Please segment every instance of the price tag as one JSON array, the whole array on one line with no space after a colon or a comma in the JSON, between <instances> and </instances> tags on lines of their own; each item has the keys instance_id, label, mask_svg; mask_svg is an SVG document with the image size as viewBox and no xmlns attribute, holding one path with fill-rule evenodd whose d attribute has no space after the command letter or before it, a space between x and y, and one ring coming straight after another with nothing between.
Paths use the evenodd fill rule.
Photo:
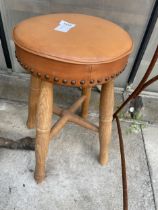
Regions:
<instances>
[{"instance_id":1,"label":"price tag","mask_svg":"<svg viewBox=\"0 0 158 210\"><path fill-rule=\"evenodd\" d=\"M76 26L76 24L73 24L63 20L61 20L59 24L55 29L54 27L54 30L62 32L68 32L68 31Z\"/></svg>"}]
</instances>

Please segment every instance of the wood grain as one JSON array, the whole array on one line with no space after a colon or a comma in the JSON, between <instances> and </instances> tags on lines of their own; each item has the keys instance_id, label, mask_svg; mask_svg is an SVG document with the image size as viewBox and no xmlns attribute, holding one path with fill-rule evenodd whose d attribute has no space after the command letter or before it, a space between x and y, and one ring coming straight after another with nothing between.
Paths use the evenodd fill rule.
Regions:
<instances>
[{"instance_id":1,"label":"wood grain","mask_svg":"<svg viewBox=\"0 0 158 210\"><path fill-rule=\"evenodd\" d=\"M86 95L82 95L69 109L64 110L60 108L55 105L53 105L53 112L61 117L53 126L51 129L50 136L50 138L54 137L64 126L68 121L71 122L73 122L81 126L96 132L98 132L98 127L90 122L89 122L81 117L73 113L76 112L79 107L83 104L86 99Z\"/></svg>"},{"instance_id":2,"label":"wood grain","mask_svg":"<svg viewBox=\"0 0 158 210\"><path fill-rule=\"evenodd\" d=\"M31 78L30 91L29 96L28 113L27 126L29 129L34 128L35 128L36 123L36 119L37 105L39 97L40 91L41 80L39 78L35 77L32 74Z\"/></svg>"},{"instance_id":3,"label":"wood grain","mask_svg":"<svg viewBox=\"0 0 158 210\"><path fill-rule=\"evenodd\" d=\"M49 141L50 137L51 121L52 117L52 113L53 105L52 107L53 101L53 92L52 83L46 82L47 81L42 81L41 86L40 96L39 99L37 111L37 127L35 145L36 164L34 177L37 182L38 183L42 182L45 176L45 163L48 150Z\"/></svg>"},{"instance_id":4,"label":"wood grain","mask_svg":"<svg viewBox=\"0 0 158 210\"><path fill-rule=\"evenodd\" d=\"M100 110L99 125L99 131L100 149L100 155L99 160L102 165L105 165L108 161L108 150L111 137L112 123L113 110L114 102L114 88L113 81L109 81L111 82L106 83L103 85L102 86L100 100L100 105L99 112Z\"/></svg>"},{"instance_id":5,"label":"wood grain","mask_svg":"<svg viewBox=\"0 0 158 210\"><path fill-rule=\"evenodd\" d=\"M88 115L89 105L91 94L91 88L90 87L86 87L82 89L82 95L85 95L86 96L86 100L83 102L82 107L82 111L81 116L85 119L86 119Z\"/></svg>"}]
</instances>

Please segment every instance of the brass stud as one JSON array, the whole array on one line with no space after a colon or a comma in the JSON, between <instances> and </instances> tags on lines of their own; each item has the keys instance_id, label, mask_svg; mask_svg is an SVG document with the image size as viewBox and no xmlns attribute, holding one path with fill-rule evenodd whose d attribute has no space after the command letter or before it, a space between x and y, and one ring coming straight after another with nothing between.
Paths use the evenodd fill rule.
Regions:
<instances>
[{"instance_id":1,"label":"brass stud","mask_svg":"<svg viewBox=\"0 0 158 210\"><path fill-rule=\"evenodd\" d=\"M101 80L97 80L98 83L101 83Z\"/></svg>"},{"instance_id":2,"label":"brass stud","mask_svg":"<svg viewBox=\"0 0 158 210\"><path fill-rule=\"evenodd\" d=\"M39 77L41 77L41 73L38 72L37 75Z\"/></svg>"},{"instance_id":3,"label":"brass stud","mask_svg":"<svg viewBox=\"0 0 158 210\"><path fill-rule=\"evenodd\" d=\"M47 79L49 79L49 75L46 74L45 77L45 79L49 80Z\"/></svg>"},{"instance_id":4,"label":"brass stud","mask_svg":"<svg viewBox=\"0 0 158 210\"><path fill-rule=\"evenodd\" d=\"M61 81L65 84L67 83L67 80L65 80Z\"/></svg>"},{"instance_id":5,"label":"brass stud","mask_svg":"<svg viewBox=\"0 0 158 210\"><path fill-rule=\"evenodd\" d=\"M30 73L33 74L33 70L31 68Z\"/></svg>"},{"instance_id":6,"label":"brass stud","mask_svg":"<svg viewBox=\"0 0 158 210\"><path fill-rule=\"evenodd\" d=\"M54 80L56 82L60 81L59 80L59 78L55 77Z\"/></svg>"},{"instance_id":7,"label":"brass stud","mask_svg":"<svg viewBox=\"0 0 158 210\"><path fill-rule=\"evenodd\" d=\"M25 69L26 68L27 70L28 66L27 65L23 65Z\"/></svg>"},{"instance_id":8,"label":"brass stud","mask_svg":"<svg viewBox=\"0 0 158 210\"><path fill-rule=\"evenodd\" d=\"M76 82L77 81L73 80L71 82L72 85L76 84Z\"/></svg>"},{"instance_id":9,"label":"brass stud","mask_svg":"<svg viewBox=\"0 0 158 210\"><path fill-rule=\"evenodd\" d=\"M86 81L82 80L80 82L81 85L85 84L85 82Z\"/></svg>"},{"instance_id":10,"label":"brass stud","mask_svg":"<svg viewBox=\"0 0 158 210\"><path fill-rule=\"evenodd\" d=\"M32 70L31 67L28 67L28 70L31 71Z\"/></svg>"},{"instance_id":11,"label":"brass stud","mask_svg":"<svg viewBox=\"0 0 158 210\"><path fill-rule=\"evenodd\" d=\"M94 80L90 80L90 84L93 84L94 82Z\"/></svg>"},{"instance_id":12,"label":"brass stud","mask_svg":"<svg viewBox=\"0 0 158 210\"><path fill-rule=\"evenodd\" d=\"M105 78L105 81L108 81L109 79L109 77Z\"/></svg>"}]
</instances>

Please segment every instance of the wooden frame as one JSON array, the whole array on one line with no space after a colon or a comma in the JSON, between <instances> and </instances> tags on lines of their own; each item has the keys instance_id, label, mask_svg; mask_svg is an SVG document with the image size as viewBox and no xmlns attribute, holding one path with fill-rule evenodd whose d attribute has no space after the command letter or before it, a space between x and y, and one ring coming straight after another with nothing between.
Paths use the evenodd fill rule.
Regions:
<instances>
[{"instance_id":1,"label":"wooden frame","mask_svg":"<svg viewBox=\"0 0 158 210\"><path fill-rule=\"evenodd\" d=\"M110 142L111 134L112 122L114 99L114 93L113 82L112 80L102 85L100 100L100 108L99 127L86 120L88 114L88 110L91 92L91 88L88 87L83 89L81 97L69 108L65 110L62 109L53 104L53 84L49 82L38 79L32 76L31 80L31 84L29 100L29 106L28 119L27 124L28 128L32 128L36 127L36 136L35 147L36 163L35 172L34 176L37 183L41 183L45 176L45 163L49 144L49 140L57 134L64 126L68 121L73 122L79 125L96 132L99 132L100 146L100 153L99 160L102 165L106 164L108 160L108 147ZM61 117L51 128L52 114L53 112ZM75 113L80 106L82 106L82 111L81 116L76 115Z\"/></svg>"}]
</instances>

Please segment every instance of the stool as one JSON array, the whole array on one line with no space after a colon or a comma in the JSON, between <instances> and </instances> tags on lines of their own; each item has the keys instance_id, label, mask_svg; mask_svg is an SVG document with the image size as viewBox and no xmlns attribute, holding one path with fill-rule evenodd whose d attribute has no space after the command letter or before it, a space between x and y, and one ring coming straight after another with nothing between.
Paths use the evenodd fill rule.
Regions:
<instances>
[{"instance_id":1,"label":"stool","mask_svg":"<svg viewBox=\"0 0 158 210\"><path fill-rule=\"evenodd\" d=\"M132 50L132 41L127 32L112 22L96 17L79 14L52 14L30 18L16 25L13 31L13 37L15 44L17 61L31 74L31 83L29 99L28 119L27 124L28 128L36 128L35 152L36 160L35 172L34 176L37 183L41 182L45 176L45 163L48 150L49 140L57 134L64 126L66 122L70 121L96 132L99 132L100 150L99 160L102 165L106 164L108 160L108 149L111 136L112 120L113 116L114 94L114 89L113 82L115 77L123 71L128 61L128 58ZM82 95L69 109L63 110L53 104L53 84L67 86L78 87L82 87ZM100 108L99 127L91 123L87 120L89 102L91 93L91 88L98 84L102 85L100 100ZM76 25L66 32L54 30L61 22L63 20ZM58 114L61 118L51 128L52 120L52 113ZM82 111L81 116L74 114L82 104Z\"/></svg>"}]
</instances>

